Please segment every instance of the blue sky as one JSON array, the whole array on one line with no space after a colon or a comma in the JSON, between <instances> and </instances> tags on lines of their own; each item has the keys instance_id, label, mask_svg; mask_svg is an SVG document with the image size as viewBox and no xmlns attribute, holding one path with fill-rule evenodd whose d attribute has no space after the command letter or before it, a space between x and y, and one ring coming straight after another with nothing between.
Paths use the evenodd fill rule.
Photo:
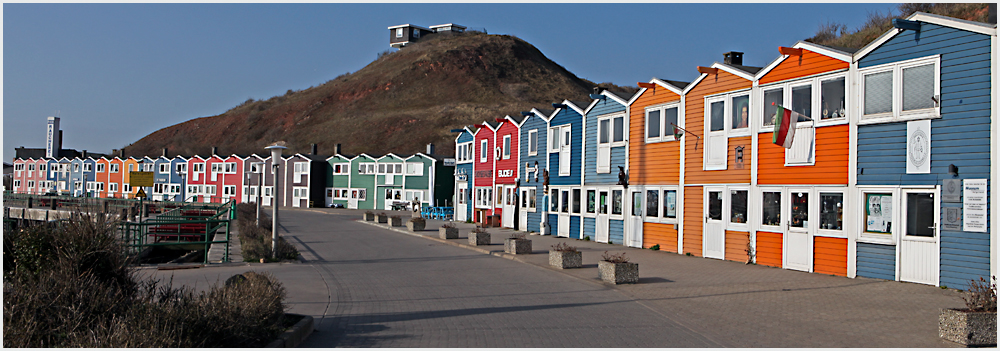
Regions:
<instances>
[{"instance_id":1,"label":"blue sky","mask_svg":"<svg viewBox=\"0 0 1000 351\"><path fill-rule=\"evenodd\" d=\"M44 148L45 118L58 112L64 132L64 147L101 153L120 148L156 130L194 118L220 114L249 98L261 99L319 85L343 73L357 71L388 48L388 26L407 23L426 26L451 22L486 30L491 34L510 34L526 40L568 70L590 81L632 85L653 77L688 81L697 77L696 66L721 61L724 51L744 51L744 64L764 66L778 56L777 46L789 46L814 34L821 24L834 20L853 29L861 25L869 12L895 10L896 4L398 4L8 4L3 4L3 159L9 163L17 146Z\"/></svg>"}]
</instances>

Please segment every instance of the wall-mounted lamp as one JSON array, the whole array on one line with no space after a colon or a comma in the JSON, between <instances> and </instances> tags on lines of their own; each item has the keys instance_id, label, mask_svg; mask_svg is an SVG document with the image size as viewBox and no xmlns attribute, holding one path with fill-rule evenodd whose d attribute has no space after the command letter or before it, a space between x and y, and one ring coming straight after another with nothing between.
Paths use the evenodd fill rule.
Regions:
<instances>
[{"instance_id":1,"label":"wall-mounted lamp","mask_svg":"<svg viewBox=\"0 0 1000 351\"><path fill-rule=\"evenodd\" d=\"M656 85L657 84L651 83L639 82L638 81L637 86L641 88L651 89L655 89Z\"/></svg>"},{"instance_id":2,"label":"wall-mounted lamp","mask_svg":"<svg viewBox=\"0 0 1000 351\"><path fill-rule=\"evenodd\" d=\"M504 118L495 118L495 121L499 123L503 123L507 120Z\"/></svg>"},{"instance_id":3,"label":"wall-mounted lamp","mask_svg":"<svg viewBox=\"0 0 1000 351\"><path fill-rule=\"evenodd\" d=\"M535 113L528 111L521 111L520 114L525 117L528 117L533 115Z\"/></svg>"},{"instance_id":4,"label":"wall-mounted lamp","mask_svg":"<svg viewBox=\"0 0 1000 351\"><path fill-rule=\"evenodd\" d=\"M601 94L591 94L588 96L592 99L598 99L602 100L606 99L606 96Z\"/></svg>"},{"instance_id":5,"label":"wall-mounted lamp","mask_svg":"<svg viewBox=\"0 0 1000 351\"><path fill-rule=\"evenodd\" d=\"M451 129L450 132L453 133L460 133L464 131L464 129Z\"/></svg>"},{"instance_id":6,"label":"wall-mounted lamp","mask_svg":"<svg viewBox=\"0 0 1000 351\"><path fill-rule=\"evenodd\" d=\"M485 128L488 126L485 124L474 124L473 126L477 128Z\"/></svg>"},{"instance_id":7,"label":"wall-mounted lamp","mask_svg":"<svg viewBox=\"0 0 1000 351\"><path fill-rule=\"evenodd\" d=\"M901 19L893 19L892 22L893 27L899 29L903 30L907 30L920 31L920 23L917 21L913 21Z\"/></svg>"},{"instance_id":8,"label":"wall-mounted lamp","mask_svg":"<svg viewBox=\"0 0 1000 351\"><path fill-rule=\"evenodd\" d=\"M959 172L959 167L953 164L950 164L949 167L949 171L948 171L951 176L958 176Z\"/></svg>"},{"instance_id":9,"label":"wall-mounted lamp","mask_svg":"<svg viewBox=\"0 0 1000 351\"><path fill-rule=\"evenodd\" d=\"M558 103L552 103L552 107L558 109L564 109L568 108L568 106L564 104Z\"/></svg>"}]
</instances>

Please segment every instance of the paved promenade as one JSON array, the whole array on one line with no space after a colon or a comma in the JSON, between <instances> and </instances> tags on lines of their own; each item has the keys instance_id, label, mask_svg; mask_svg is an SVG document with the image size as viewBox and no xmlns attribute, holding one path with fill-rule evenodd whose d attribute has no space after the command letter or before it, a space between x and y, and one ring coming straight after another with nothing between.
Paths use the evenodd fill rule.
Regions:
<instances>
[{"instance_id":1,"label":"paved promenade","mask_svg":"<svg viewBox=\"0 0 1000 351\"><path fill-rule=\"evenodd\" d=\"M815 274L567 239L532 235L533 255L504 255L502 243L513 231L492 229L494 246L469 247L465 238L472 225L461 223L460 239L436 239L440 221L428 220L427 232L409 233L404 228L385 228L358 221L362 212L342 209L282 210L282 234L298 247L305 262L274 264L233 264L174 271L145 271L172 282L202 288L248 270L271 271L287 286L289 311L315 316L317 330L303 346L311 347L854 347L957 347L936 337L938 309L963 306L959 293L930 286L861 278L853 279ZM604 251L625 253L640 266L640 284L612 286L597 280L597 262ZM583 251L584 268L561 270L548 267L547 249L558 242L567 242Z\"/></svg>"}]
</instances>

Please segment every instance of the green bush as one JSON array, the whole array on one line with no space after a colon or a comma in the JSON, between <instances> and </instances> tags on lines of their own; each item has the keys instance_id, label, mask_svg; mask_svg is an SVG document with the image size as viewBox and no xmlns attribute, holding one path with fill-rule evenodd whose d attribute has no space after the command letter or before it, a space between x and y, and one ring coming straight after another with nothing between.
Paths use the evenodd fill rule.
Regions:
<instances>
[{"instance_id":1,"label":"green bush","mask_svg":"<svg viewBox=\"0 0 1000 351\"><path fill-rule=\"evenodd\" d=\"M282 332L285 290L270 274L247 272L245 281L227 286L212 285L207 291L196 294L191 288L175 288L148 277L142 278L128 265L132 261L116 237L113 224L84 217L76 220L15 230L4 228L4 302L3 347L184 347L262 347Z\"/></svg>"}]
</instances>

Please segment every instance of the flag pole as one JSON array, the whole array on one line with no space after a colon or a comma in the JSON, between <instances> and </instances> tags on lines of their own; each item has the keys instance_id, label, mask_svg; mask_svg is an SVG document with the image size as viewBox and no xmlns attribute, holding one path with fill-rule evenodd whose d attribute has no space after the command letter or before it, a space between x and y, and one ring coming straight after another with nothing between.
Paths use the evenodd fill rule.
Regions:
<instances>
[{"instance_id":1,"label":"flag pole","mask_svg":"<svg viewBox=\"0 0 1000 351\"><path fill-rule=\"evenodd\" d=\"M671 123L669 124L680 130L693 135L697 138L696 141L695 150L699 149L698 148L698 143L700 140L700 136L694 133L692 133L681 127L673 123Z\"/></svg>"}]
</instances>

